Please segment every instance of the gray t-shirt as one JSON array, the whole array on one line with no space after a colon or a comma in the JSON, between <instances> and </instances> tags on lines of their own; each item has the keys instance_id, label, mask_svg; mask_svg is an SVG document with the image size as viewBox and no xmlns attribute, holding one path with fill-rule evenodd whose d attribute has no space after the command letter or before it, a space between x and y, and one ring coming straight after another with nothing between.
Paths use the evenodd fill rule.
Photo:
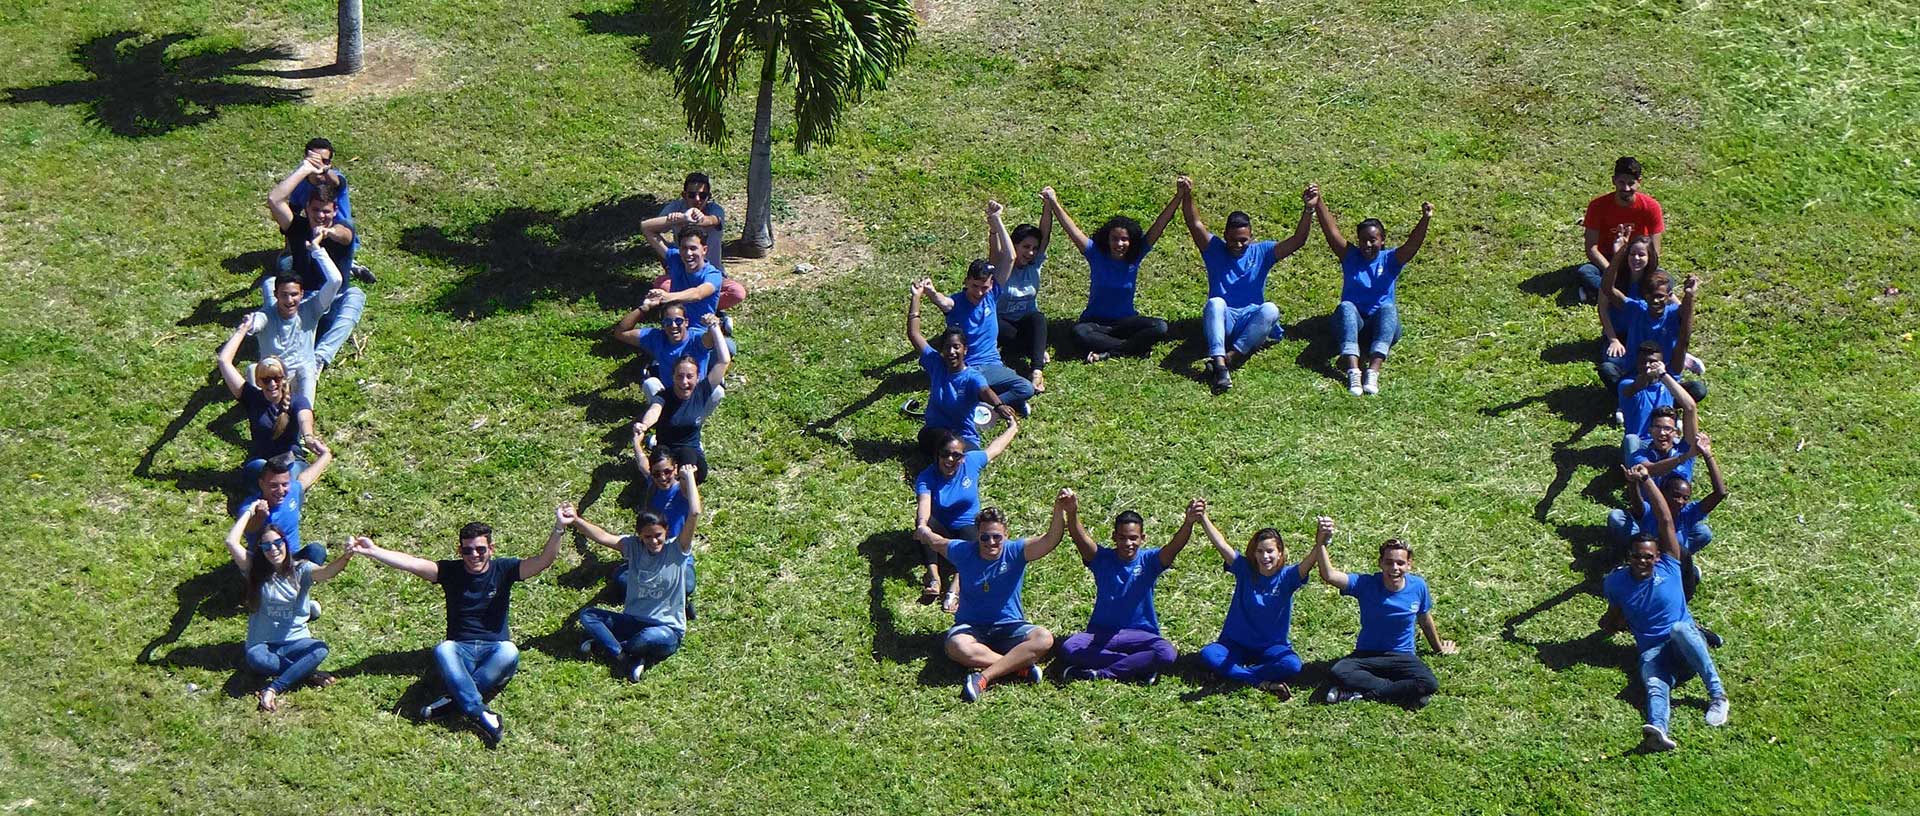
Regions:
<instances>
[{"instance_id":1,"label":"gray t-shirt","mask_svg":"<svg viewBox=\"0 0 1920 816\"><path fill-rule=\"evenodd\" d=\"M651 625L664 625L684 634L686 629L684 613L686 603L685 556L671 539L658 554L650 554L637 536L626 536L620 541L628 562L627 589L623 610L624 614Z\"/></svg>"},{"instance_id":2,"label":"gray t-shirt","mask_svg":"<svg viewBox=\"0 0 1920 816\"><path fill-rule=\"evenodd\" d=\"M297 560L294 565L293 576L285 578L277 576L268 580L261 586L257 609L252 612L248 620L246 643L248 647L261 643L277 643L310 638L308 605L313 582L312 573L316 566L305 560ZM253 557L260 558L257 552Z\"/></svg>"},{"instance_id":3,"label":"gray t-shirt","mask_svg":"<svg viewBox=\"0 0 1920 816\"><path fill-rule=\"evenodd\" d=\"M725 210L718 204L710 201L701 209L705 214L720 221L714 227L706 229L707 262L724 273L724 264L723 253L720 249L723 243L722 232L724 226ZM691 204L683 199L676 199L664 203L657 216L665 216L677 212L684 212L692 208Z\"/></svg>"},{"instance_id":4,"label":"gray t-shirt","mask_svg":"<svg viewBox=\"0 0 1920 816\"><path fill-rule=\"evenodd\" d=\"M1029 264L1014 266L1009 272L1005 285L996 288L998 300L997 307L1000 318L1011 320L1023 317L1035 310L1041 269L1046 261L1046 252L1040 251Z\"/></svg>"},{"instance_id":5,"label":"gray t-shirt","mask_svg":"<svg viewBox=\"0 0 1920 816\"><path fill-rule=\"evenodd\" d=\"M318 249L309 249L310 258L322 267L325 281L319 291L306 297L297 308L292 318L281 318L277 309L270 306L255 313L252 330L257 333L258 355L263 359L269 356L279 357L288 369L311 373L315 367L314 350L317 329L322 316L341 288L342 277L326 252Z\"/></svg>"}]
</instances>

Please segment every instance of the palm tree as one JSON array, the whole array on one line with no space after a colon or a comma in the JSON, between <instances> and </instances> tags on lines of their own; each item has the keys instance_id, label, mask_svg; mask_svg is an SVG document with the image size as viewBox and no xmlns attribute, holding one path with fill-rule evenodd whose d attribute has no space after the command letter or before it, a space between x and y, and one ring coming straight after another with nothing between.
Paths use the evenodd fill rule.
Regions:
<instances>
[{"instance_id":1,"label":"palm tree","mask_svg":"<svg viewBox=\"0 0 1920 816\"><path fill-rule=\"evenodd\" d=\"M363 66L362 17L362 0L338 0L337 13L337 43L335 69L338 73L347 74L358 72Z\"/></svg>"},{"instance_id":2,"label":"palm tree","mask_svg":"<svg viewBox=\"0 0 1920 816\"><path fill-rule=\"evenodd\" d=\"M752 54L759 54L760 66L748 181L748 206L740 252L753 257L763 256L773 243L770 221L771 165L771 124L774 86L782 71L795 82L796 148L803 152L813 143L830 141L841 113L867 90L884 88L888 74L902 64L916 33L917 20L912 0L684 0L686 30L673 71L690 132L708 143L719 143L726 134L722 105L736 86L741 67Z\"/></svg>"}]
</instances>

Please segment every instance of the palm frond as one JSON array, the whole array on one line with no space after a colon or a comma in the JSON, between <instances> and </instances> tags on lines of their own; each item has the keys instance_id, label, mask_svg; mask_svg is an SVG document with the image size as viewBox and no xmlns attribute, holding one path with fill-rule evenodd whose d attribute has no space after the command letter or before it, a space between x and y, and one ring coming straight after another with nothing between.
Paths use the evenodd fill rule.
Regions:
<instances>
[{"instance_id":1,"label":"palm frond","mask_svg":"<svg viewBox=\"0 0 1920 816\"><path fill-rule=\"evenodd\" d=\"M674 72L676 94L681 96L689 131L704 141L716 144L725 137L724 102L736 84L742 59L756 49L754 39L754 11L759 4L753 0L686 0L686 28Z\"/></svg>"},{"instance_id":2,"label":"palm frond","mask_svg":"<svg viewBox=\"0 0 1920 816\"><path fill-rule=\"evenodd\" d=\"M814 142L830 140L843 110L860 99L866 90L883 88L890 73L902 64L916 35L917 19L911 0L786 0L787 18L781 34L789 72L795 83L796 146L803 151Z\"/></svg>"}]
</instances>

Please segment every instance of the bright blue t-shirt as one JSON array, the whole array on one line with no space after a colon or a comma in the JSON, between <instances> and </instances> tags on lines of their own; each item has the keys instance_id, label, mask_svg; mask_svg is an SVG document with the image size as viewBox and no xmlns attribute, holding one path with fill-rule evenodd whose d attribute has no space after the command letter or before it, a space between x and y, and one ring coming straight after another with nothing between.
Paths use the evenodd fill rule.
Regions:
<instances>
[{"instance_id":1,"label":"bright blue t-shirt","mask_svg":"<svg viewBox=\"0 0 1920 816\"><path fill-rule=\"evenodd\" d=\"M278 506L269 508L268 523L281 532L289 557L294 557L302 547L299 529L304 498L304 488L298 478L292 478L288 493ZM249 511L254 501L263 497L257 492L250 495L241 502L236 517ZM260 538L260 531L245 534L245 539L249 545L257 546Z\"/></svg>"},{"instance_id":2,"label":"bright blue t-shirt","mask_svg":"<svg viewBox=\"0 0 1920 816\"><path fill-rule=\"evenodd\" d=\"M1659 462L1674 456L1685 456L1691 449L1684 440L1675 444L1667 456L1662 456L1650 445L1643 446L1626 459L1626 466L1630 468L1635 465ZM1693 478L1694 468L1694 459L1688 459L1671 470L1668 475L1677 474L1691 482ZM1667 477L1662 477L1658 482Z\"/></svg>"},{"instance_id":3,"label":"bright blue t-shirt","mask_svg":"<svg viewBox=\"0 0 1920 816\"><path fill-rule=\"evenodd\" d=\"M683 339L677 343L671 341L664 330L656 328L643 328L638 331L637 346L648 353L651 359L647 367L648 375L657 379L664 385L671 385L671 368L681 357L692 356L697 363L699 377L704 379L707 375L711 351L701 343L706 330L704 326L689 327Z\"/></svg>"},{"instance_id":4,"label":"bright blue t-shirt","mask_svg":"<svg viewBox=\"0 0 1920 816\"><path fill-rule=\"evenodd\" d=\"M1137 315L1134 299L1139 267L1152 248L1151 243L1141 247L1138 257L1132 261L1118 261L1111 258L1090 240L1083 253L1090 267L1090 285L1087 305L1080 317L1082 321L1114 321Z\"/></svg>"},{"instance_id":5,"label":"bright blue t-shirt","mask_svg":"<svg viewBox=\"0 0 1920 816\"><path fill-rule=\"evenodd\" d=\"M723 274L710 263L704 263L699 270L689 270L680 251L674 246L667 246L665 264L673 291L683 292L696 288L702 284L712 284L713 290L709 296L693 301L684 302L685 315L691 326L700 326L705 315L718 311L718 301L724 281Z\"/></svg>"},{"instance_id":6,"label":"bright blue t-shirt","mask_svg":"<svg viewBox=\"0 0 1920 816\"><path fill-rule=\"evenodd\" d=\"M1699 501L1691 501L1674 513L1674 522L1677 535L1685 552L1692 554L1705 546L1705 542L1696 542L1690 539L1688 532L1707 517ZM1639 509L1638 526L1641 531L1655 534L1657 520L1648 502L1643 500L1638 502Z\"/></svg>"},{"instance_id":7,"label":"bright blue t-shirt","mask_svg":"<svg viewBox=\"0 0 1920 816\"><path fill-rule=\"evenodd\" d=\"M932 518L950 530L972 525L980 506L979 486L982 474L989 461L987 454L980 450L973 450L966 453L958 469L952 477L947 477L940 472L938 463L930 465L919 474L915 481L916 495L930 495Z\"/></svg>"},{"instance_id":8,"label":"bright blue t-shirt","mask_svg":"<svg viewBox=\"0 0 1920 816\"><path fill-rule=\"evenodd\" d=\"M1045 251L1039 251L1030 263L1012 266L1004 284L995 288L994 292L997 299L997 309L1002 317L1013 320L1024 317L1037 309L1037 292L1041 270L1047 258Z\"/></svg>"},{"instance_id":9,"label":"bright blue t-shirt","mask_svg":"<svg viewBox=\"0 0 1920 816\"><path fill-rule=\"evenodd\" d=\"M1233 575L1236 583L1219 640L1248 650L1261 650L1279 644L1290 644L1290 625L1293 597L1307 582L1297 565L1287 565L1271 576L1262 576L1244 556L1236 554L1232 563L1224 565L1223 569Z\"/></svg>"},{"instance_id":10,"label":"bright blue t-shirt","mask_svg":"<svg viewBox=\"0 0 1920 816\"><path fill-rule=\"evenodd\" d=\"M1023 538L1005 541L1000 558L990 561L983 560L979 555L977 541L949 540L946 549L947 558L953 563L958 579L959 605L954 617L957 624L977 626L992 626L1026 622L1021 599L1022 584L1027 563L1024 553L1026 542Z\"/></svg>"},{"instance_id":11,"label":"bright blue t-shirt","mask_svg":"<svg viewBox=\"0 0 1920 816\"><path fill-rule=\"evenodd\" d=\"M1228 308L1237 308L1264 303L1268 274L1277 261L1275 255L1276 241L1252 242L1238 258L1232 257L1223 239L1214 234L1201 254L1207 272L1209 298L1216 297L1224 299Z\"/></svg>"},{"instance_id":12,"label":"bright blue t-shirt","mask_svg":"<svg viewBox=\"0 0 1920 816\"><path fill-rule=\"evenodd\" d=\"M998 344L998 287L996 286L977 304L970 301L964 289L953 294L954 308L945 315L948 328L962 330L969 350L965 360L968 366L973 367L1002 364L1002 360Z\"/></svg>"},{"instance_id":13,"label":"bright blue t-shirt","mask_svg":"<svg viewBox=\"0 0 1920 816\"><path fill-rule=\"evenodd\" d=\"M1138 550L1131 562L1122 562L1114 548L1100 546L1091 560L1085 562L1096 583L1096 598L1088 626L1089 631L1112 632L1121 629L1143 630L1158 634L1160 630L1154 599L1155 584L1166 568L1160 557L1161 548L1145 548Z\"/></svg>"},{"instance_id":14,"label":"bright blue t-shirt","mask_svg":"<svg viewBox=\"0 0 1920 816\"><path fill-rule=\"evenodd\" d=\"M1609 602L1622 610L1638 648L1643 650L1664 642L1675 624L1691 620L1684 593L1680 561L1663 552L1656 563L1651 575L1645 580L1636 580L1626 565L1615 568L1604 580L1604 595Z\"/></svg>"},{"instance_id":15,"label":"bright blue t-shirt","mask_svg":"<svg viewBox=\"0 0 1920 816\"><path fill-rule=\"evenodd\" d=\"M1647 302L1637 298L1627 298L1618 313L1624 320L1624 328L1616 323L1615 330L1624 336L1624 344L1630 355L1635 353L1641 343L1650 340L1658 342L1669 365L1673 366L1681 362L1672 359L1678 344L1680 323L1679 316L1680 306L1669 301L1662 303L1661 307L1656 309Z\"/></svg>"},{"instance_id":16,"label":"bright blue t-shirt","mask_svg":"<svg viewBox=\"0 0 1920 816\"><path fill-rule=\"evenodd\" d=\"M1660 407L1674 407L1672 395L1666 386L1658 381L1629 394L1635 383L1634 379L1629 378L1620 380L1617 386L1618 409L1623 417L1623 432L1644 438L1648 436L1647 428L1653 412Z\"/></svg>"},{"instance_id":17,"label":"bright blue t-shirt","mask_svg":"<svg viewBox=\"0 0 1920 816\"><path fill-rule=\"evenodd\" d=\"M1343 279L1341 300L1355 304L1363 317L1372 315L1382 304L1395 302L1395 288L1404 264L1398 259L1398 248L1380 250L1370 262L1357 247L1351 246L1341 260Z\"/></svg>"},{"instance_id":18,"label":"bright blue t-shirt","mask_svg":"<svg viewBox=\"0 0 1920 816\"><path fill-rule=\"evenodd\" d=\"M690 512L690 503L677 479L665 489L650 487L646 505L647 509L659 514L665 519L668 533L669 546L673 547Z\"/></svg>"},{"instance_id":19,"label":"bright blue t-shirt","mask_svg":"<svg viewBox=\"0 0 1920 816\"><path fill-rule=\"evenodd\" d=\"M967 366L956 372L949 371L943 357L939 351L930 347L920 355L919 362L929 377L929 397L926 408L925 426L949 429L978 447L980 437L972 419L972 411L980 401L980 391L988 386L986 379L977 369Z\"/></svg>"},{"instance_id":20,"label":"bright blue t-shirt","mask_svg":"<svg viewBox=\"0 0 1920 816\"><path fill-rule=\"evenodd\" d=\"M1364 651L1416 653L1415 627L1418 616L1430 612L1434 604L1426 582L1420 576L1409 574L1400 590L1393 592L1386 591L1381 573L1350 575L1348 587L1341 593L1353 597L1359 602L1360 626L1355 650Z\"/></svg>"}]
</instances>

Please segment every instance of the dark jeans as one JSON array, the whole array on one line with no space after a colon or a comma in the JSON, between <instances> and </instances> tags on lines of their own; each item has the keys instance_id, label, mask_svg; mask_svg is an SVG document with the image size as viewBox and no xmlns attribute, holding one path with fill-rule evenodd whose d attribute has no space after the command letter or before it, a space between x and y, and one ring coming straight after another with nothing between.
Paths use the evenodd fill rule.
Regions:
<instances>
[{"instance_id":1,"label":"dark jeans","mask_svg":"<svg viewBox=\"0 0 1920 816\"><path fill-rule=\"evenodd\" d=\"M1008 319L1003 317L999 319L999 342L1002 355L1010 361L1023 358L1029 361L1031 370L1043 370L1045 365L1048 337L1046 316L1037 310L1018 318Z\"/></svg>"},{"instance_id":2,"label":"dark jeans","mask_svg":"<svg viewBox=\"0 0 1920 816\"><path fill-rule=\"evenodd\" d=\"M664 660L679 650L683 637L682 632L665 625L649 624L628 615L597 607L583 610L577 615L581 627L592 640L617 659L641 661L650 665Z\"/></svg>"},{"instance_id":3,"label":"dark jeans","mask_svg":"<svg viewBox=\"0 0 1920 816\"><path fill-rule=\"evenodd\" d=\"M980 372L1003 403L1017 407L1029 401L1035 393L1032 383L1022 377L1010 367L1003 364L976 366L975 369Z\"/></svg>"},{"instance_id":4,"label":"dark jeans","mask_svg":"<svg viewBox=\"0 0 1920 816\"><path fill-rule=\"evenodd\" d=\"M1073 332L1078 343L1085 351L1132 355L1144 355L1154 344L1169 335L1169 328L1166 321L1141 314L1112 321L1084 320L1073 325Z\"/></svg>"},{"instance_id":5,"label":"dark jeans","mask_svg":"<svg viewBox=\"0 0 1920 816\"><path fill-rule=\"evenodd\" d=\"M1370 699L1407 705L1417 704L1420 699L1438 691L1438 679L1415 654L1399 652L1356 651L1332 666L1330 673L1336 684L1344 688L1363 692Z\"/></svg>"}]
</instances>

